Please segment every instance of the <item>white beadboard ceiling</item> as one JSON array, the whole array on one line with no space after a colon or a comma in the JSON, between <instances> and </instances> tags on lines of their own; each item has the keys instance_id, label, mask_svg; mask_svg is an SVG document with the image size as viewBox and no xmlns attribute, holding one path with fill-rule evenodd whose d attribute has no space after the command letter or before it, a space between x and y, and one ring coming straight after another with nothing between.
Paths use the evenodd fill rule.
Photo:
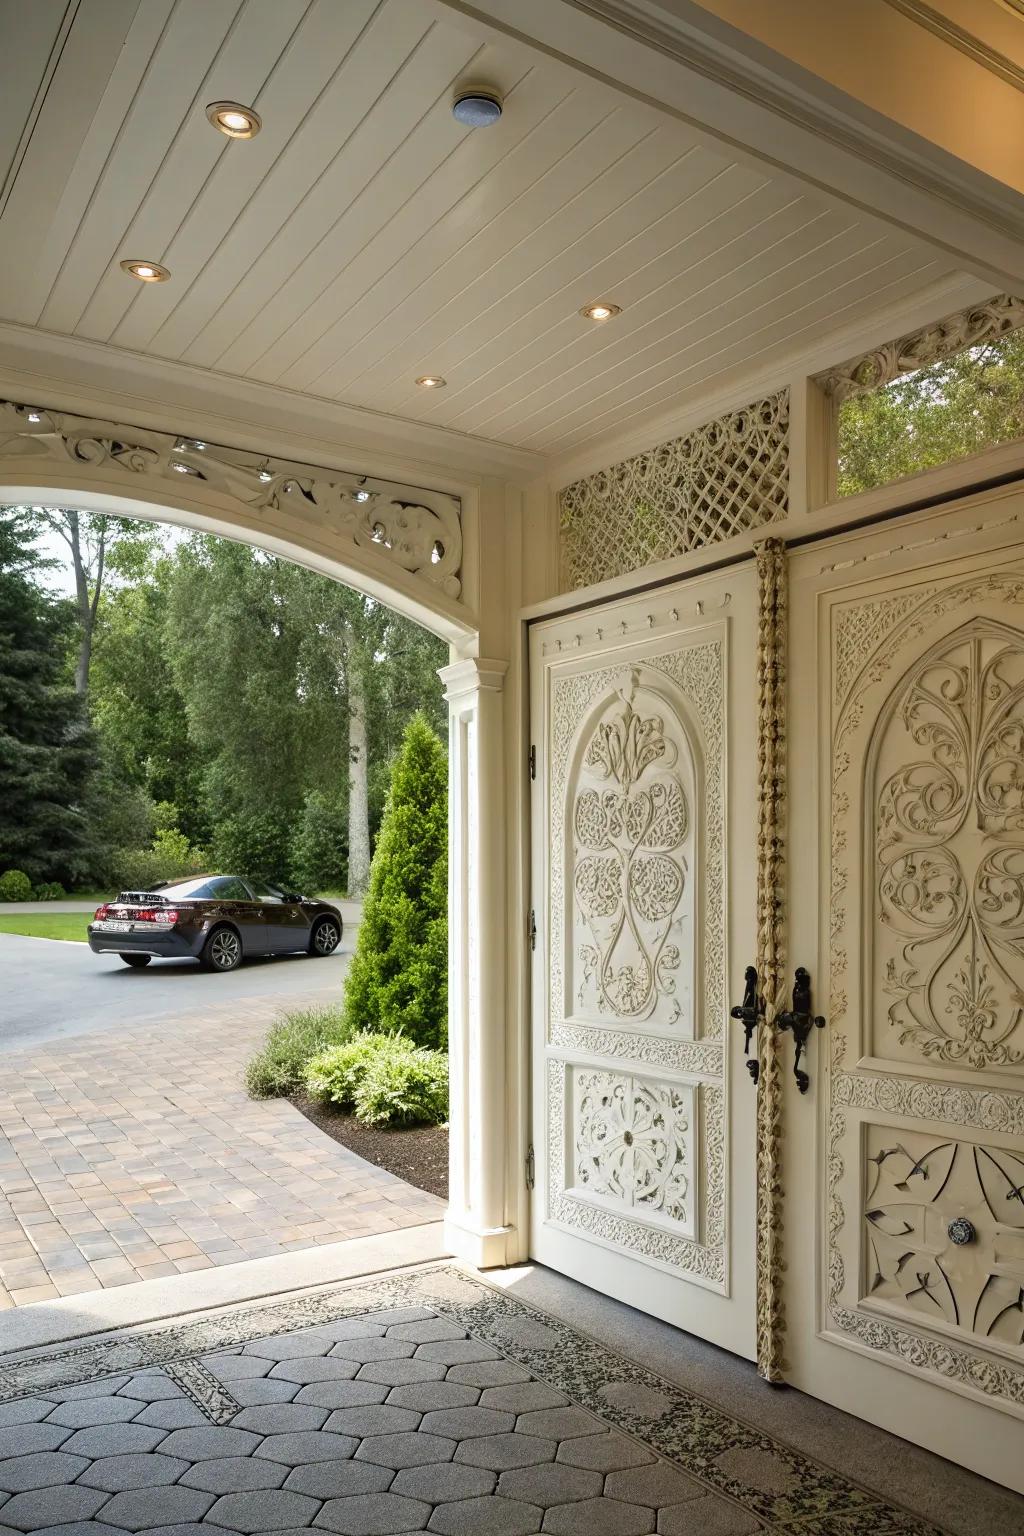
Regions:
<instances>
[{"instance_id":1,"label":"white beadboard ceiling","mask_svg":"<svg viewBox=\"0 0 1024 1536\"><path fill-rule=\"evenodd\" d=\"M733 159L679 123L542 53L427 0L0 0L0 317L36 328L444 427L545 454L561 454L694 399L744 366L910 295L950 270L915 239ZM501 123L474 133L451 118L452 90L459 83L489 83L506 97ZM204 107L222 97L256 105L265 126L252 142L231 142L210 128ZM155 259L172 269L169 283L142 286L119 271L123 257ZM623 306L622 315L600 326L580 318L580 305L601 297ZM444 374L448 388L427 394L413 384L421 373Z\"/></svg>"}]
</instances>

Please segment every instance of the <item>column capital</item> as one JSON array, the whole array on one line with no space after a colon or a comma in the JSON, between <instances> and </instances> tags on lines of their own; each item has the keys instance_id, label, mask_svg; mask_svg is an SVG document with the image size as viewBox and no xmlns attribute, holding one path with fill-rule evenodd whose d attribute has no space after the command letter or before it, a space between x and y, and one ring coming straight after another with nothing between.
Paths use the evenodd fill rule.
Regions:
<instances>
[{"instance_id":1,"label":"column capital","mask_svg":"<svg viewBox=\"0 0 1024 1536\"><path fill-rule=\"evenodd\" d=\"M502 691L509 663L502 660L474 658L466 658L439 669L438 674L444 686L446 701L450 703L481 691L498 692Z\"/></svg>"}]
</instances>

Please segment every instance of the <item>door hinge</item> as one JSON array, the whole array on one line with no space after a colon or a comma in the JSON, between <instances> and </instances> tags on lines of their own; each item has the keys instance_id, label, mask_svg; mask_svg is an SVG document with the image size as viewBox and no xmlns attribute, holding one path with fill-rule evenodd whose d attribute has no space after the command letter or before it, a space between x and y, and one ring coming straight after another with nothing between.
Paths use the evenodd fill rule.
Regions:
<instances>
[{"instance_id":1,"label":"door hinge","mask_svg":"<svg viewBox=\"0 0 1024 1536\"><path fill-rule=\"evenodd\" d=\"M537 931L535 917L535 910L531 908L529 918L528 933L531 951L535 951Z\"/></svg>"},{"instance_id":2,"label":"door hinge","mask_svg":"<svg viewBox=\"0 0 1024 1536\"><path fill-rule=\"evenodd\" d=\"M529 773L531 781L535 781L536 777L536 768L537 764L536 745L531 745L529 751Z\"/></svg>"},{"instance_id":3,"label":"door hinge","mask_svg":"<svg viewBox=\"0 0 1024 1536\"><path fill-rule=\"evenodd\" d=\"M525 1173L526 1185L529 1190L533 1190L535 1186L535 1153L533 1144L529 1144L525 1160Z\"/></svg>"}]
</instances>

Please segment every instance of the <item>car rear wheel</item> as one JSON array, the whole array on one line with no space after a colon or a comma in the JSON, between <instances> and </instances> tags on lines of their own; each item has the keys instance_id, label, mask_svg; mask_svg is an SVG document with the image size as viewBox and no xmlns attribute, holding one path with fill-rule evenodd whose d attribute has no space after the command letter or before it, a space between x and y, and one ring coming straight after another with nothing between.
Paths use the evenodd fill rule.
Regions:
<instances>
[{"instance_id":1,"label":"car rear wheel","mask_svg":"<svg viewBox=\"0 0 1024 1536\"><path fill-rule=\"evenodd\" d=\"M340 924L335 920L327 915L318 919L313 925L310 936L309 951L312 955L327 956L334 952L341 940Z\"/></svg>"},{"instance_id":2,"label":"car rear wheel","mask_svg":"<svg viewBox=\"0 0 1024 1536\"><path fill-rule=\"evenodd\" d=\"M242 945L240 937L234 929L227 927L221 927L213 930L208 937L202 952L201 962L205 968L220 972L228 972L238 967L242 958Z\"/></svg>"},{"instance_id":3,"label":"car rear wheel","mask_svg":"<svg viewBox=\"0 0 1024 1536\"><path fill-rule=\"evenodd\" d=\"M152 956L148 954L138 953L120 953L119 958L128 966L132 968L144 968L150 964Z\"/></svg>"}]
</instances>

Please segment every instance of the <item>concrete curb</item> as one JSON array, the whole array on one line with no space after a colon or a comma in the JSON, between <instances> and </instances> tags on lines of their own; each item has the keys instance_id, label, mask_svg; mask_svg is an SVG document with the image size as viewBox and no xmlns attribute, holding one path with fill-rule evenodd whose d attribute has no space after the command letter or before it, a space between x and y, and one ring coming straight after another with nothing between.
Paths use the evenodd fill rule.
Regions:
<instances>
[{"instance_id":1,"label":"concrete curb","mask_svg":"<svg viewBox=\"0 0 1024 1536\"><path fill-rule=\"evenodd\" d=\"M250 1260L220 1268L150 1280L6 1310L0 1323L0 1362L10 1354L55 1346L97 1334L159 1322L193 1312L256 1300L449 1257L451 1252L444 1244L443 1223L438 1220L372 1237L362 1237L297 1252Z\"/></svg>"}]
</instances>

